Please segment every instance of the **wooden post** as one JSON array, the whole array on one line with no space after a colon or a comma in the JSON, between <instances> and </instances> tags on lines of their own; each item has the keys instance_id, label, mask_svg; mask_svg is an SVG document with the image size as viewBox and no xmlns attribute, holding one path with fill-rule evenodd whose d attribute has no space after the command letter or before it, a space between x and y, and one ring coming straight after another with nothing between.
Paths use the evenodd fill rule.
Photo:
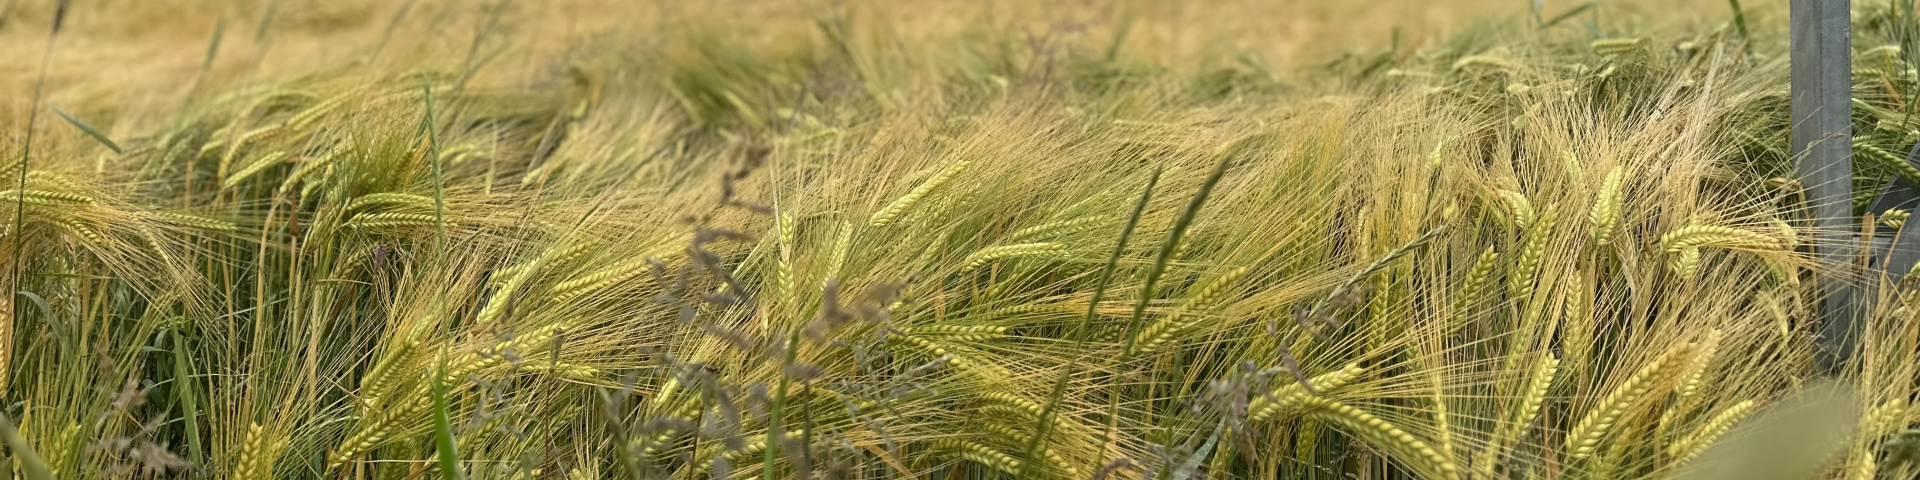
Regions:
<instances>
[{"instance_id":1,"label":"wooden post","mask_svg":"<svg viewBox=\"0 0 1920 480\"><path fill-rule=\"evenodd\" d=\"M1813 222L1816 253L1824 266L1839 274L1820 278L1824 295L1820 316L1819 367L1829 373L1838 372L1849 361L1855 342L1857 312L1854 287L1834 277L1848 277L1852 264L1852 234L1856 229L1852 216L1850 10L1850 0L1790 0L1792 150L1798 160L1797 169L1808 203L1808 211Z\"/></svg>"}]
</instances>

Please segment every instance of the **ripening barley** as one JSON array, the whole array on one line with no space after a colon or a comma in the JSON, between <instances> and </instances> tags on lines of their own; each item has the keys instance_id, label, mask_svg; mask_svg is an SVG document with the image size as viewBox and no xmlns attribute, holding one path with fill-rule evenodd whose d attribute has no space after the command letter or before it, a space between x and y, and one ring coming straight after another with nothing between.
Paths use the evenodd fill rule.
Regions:
<instances>
[{"instance_id":1,"label":"ripening barley","mask_svg":"<svg viewBox=\"0 0 1920 480\"><path fill-rule=\"evenodd\" d=\"M1606 176L1589 214L1589 220L1592 225L1592 233L1593 243L1597 246L1603 246L1609 243L1619 223L1624 199L1622 191L1625 173L1623 167L1615 166Z\"/></svg>"},{"instance_id":2,"label":"ripening barley","mask_svg":"<svg viewBox=\"0 0 1920 480\"><path fill-rule=\"evenodd\" d=\"M962 160L952 164L936 173L926 181L892 202L873 215L869 222L873 227L885 227L925 198L956 177L970 166L973 160Z\"/></svg>"},{"instance_id":3,"label":"ripening barley","mask_svg":"<svg viewBox=\"0 0 1920 480\"><path fill-rule=\"evenodd\" d=\"M1572 460L1580 460L1592 456L1601 439L1609 433L1624 413L1635 404L1644 400L1655 384L1662 382L1666 374L1672 371L1693 349L1693 345L1677 345L1644 365L1590 409L1566 436L1566 446Z\"/></svg>"},{"instance_id":4,"label":"ripening barley","mask_svg":"<svg viewBox=\"0 0 1920 480\"><path fill-rule=\"evenodd\" d=\"M1046 242L1024 244L1006 245L984 248L969 255L962 261L963 265L961 272L971 272L998 260L1022 257L1058 257L1067 254L1067 246L1057 243Z\"/></svg>"}]
</instances>

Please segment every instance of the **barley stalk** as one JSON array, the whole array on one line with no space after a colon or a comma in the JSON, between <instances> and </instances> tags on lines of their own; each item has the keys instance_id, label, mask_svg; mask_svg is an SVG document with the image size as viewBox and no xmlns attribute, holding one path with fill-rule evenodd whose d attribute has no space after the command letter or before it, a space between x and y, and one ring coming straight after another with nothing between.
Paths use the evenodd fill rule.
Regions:
<instances>
[{"instance_id":1,"label":"barley stalk","mask_svg":"<svg viewBox=\"0 0 1920 480\"><path fill-rule=\"evenodd\" d=\"M225 152L221 157L216 173L224 178L230 176L232 162L243 146L260 141L281 132L283 128L279 123L258 128L247 132L225 146Z\"/></svg>"},{"instance_id":2,"label":"barley stalk","mask_svg":"<svg viewBox=\"0 0 1920 480\"><path fill-rule=\"evenodd\" d=\"M1670 232L1662 237L1661 244L1663 251L1670 254L1683 252L1688 249L1703 247L1773 249L1782 248L1782 242L1778 239L1747 230L1730 227L1710 225L1690 225Z\"/></svg>"},{"instance_id":3,"label":"barley stalk","mask_svg":"<svg viewBox=\"0 0 1920 480\"><path fill-rule=\"evenodd\" d=\"M1392 451L1397 451L1408 465L1429 478L1458 479L1458 467L1453 461L1443 456L1431 446L1389 422L1341 402L1320 397L1307 397L1301 403L1310 417L1344 426L1351 434L1370 440L1375 446Z\"/></svg>"},{"instance_id":4,"label":"barley stalk","mask_svg":"<svg viewBox=\"0 0 1920 480\"><path fill-rule=\"evenodd\" d=\"M1177 336L1182 334L1192 326L1185 320L1176 315L1143 327L1135 337L1132 349L1126 352L1128 357L1156 352L1162 346L1170 342Z\"/></svg>"},{"instance_id":5,"label":"barley stalk","mask_svg":"<svg viewBox=\"0 0 1920 480\"><path fill-rule=\"evenodd\" d=\"M977 424L988 433L1004 440L1011 444L1022 445L1030 443L1033 436L1017 429L1013 426L999 421L988 421ZM1081 472L1065 459L1052 450L1042 445L1036 453L1046 458L1046 466L1051 466L1069 478L1081 478Z\"/></svg>"},{"instance_id":6,"label":"barley stalk","mask_svg":"<svg viewBox=\"0 0 1920 480\"><path fill-rule=\"evenodd\" d=\"M1306 407L1304 402L1318 391L1321 395L1341 388L1363 374L1366 370L1356 363L1339 370L1322 374L1308 379L1312 386L1312 392L1299 382L1288 382L1263 395L1254 396L1249 402L1248 419L1252 422L1264 421L1282 413L1293 411Z\"/></svg>"},{"instance_id":7,"label":"barley stalk","mask_svg":"<svg viewBox=\"0 0 1920 480\"><path fill-rule=\"evenodd\" d=\"M844 270L847 258L850 253L853 229L850 223L842 221L838 230L830 253L831 257L826 267L826 275L822 282L822 288L831 283L841 278L842 272Z\"/></svg>"},{"instance_id":8,"label":"barley stalk","mask_svg":"<svg viewBox=\"0 0 1920 480\"><path fill-rule=\"evenodd\" d=\"M947 365L957 371L969 373L981 378L995 382L1004 381L1012 377L1012 373L1003 366L990 362L980 362L957 355L939 343L923 337L899 334L886 337L892 341L897 341L920 350L930 357L937 358L954 355L948 358Z\"/></svg>"},{"instance_id":9,"label":"barley stalk","mask_svg":"<svg viewBox=\"0 0 1920 480\"><path fill-rule=\"evenodd\" d=\"M1754 400L1745 400L1725 409L1712 417L1700 427L1680 440L1669 445L1666 453L1675 460L1675 464L1684 464L1703 453L1721 436L1729 430L1737 423L1752 413L1757 404Z\"/></svg>"},{"instance_id":10,"label":"barley stalk","mask_svg":"<svg viewBox=\"0 0 1920 480\"><path fill-rule=\"evenodd\" d=\"M86 204L92 204L96 202L93 197L77 193L41 190L24 190L12 189L10 190L0 191L0 201L23 203L34 205L55 206Z\"/></svg>"},{"instance_id":11,"label":"barley stalk","mask_svg":"<svg viewBox=\"0 0 1920 480\"><path fill-rule=\"evenodd\" d=\"M85 242L97 245L102 242L103 237L89 225L89 222L76 217L65 215L57 215L52 221L64 230L69 234L84 240Z\"/></svg>"},{"instance_id":12,"label":"barley stalk","mask_svg":"<svg viewBox=\"0 0 1920 480\"><path fill-rule=\"evenodd\" d=\"M1509 433L1500 438L1516 438L1523 434L1539 416L1547 394L1554 380L1561 361L1549 353L1543 353L1530 375L1525 395L1508 428Z\"/></svg>"},{"instance_id":13,"label":"barley stalk","mask_svg":"<svg viewBox=\"0 0 1920 480\"><path fill-rule=\"evenodd\" d=\"M1006 240L1015 242L1040 237L1053 237L1086 230L1097 226L1106 220L1106 216L1094 215L1050 222L1018 230L1008 236Z\"/></svg>"},{"instance_id":14,"label":"barley stalk","mask_svg":"<svg viewBox=\"0 0 1920 480\"><path fill-rule=\"evenodd\" d=\"M567 329L562 325L550 325L545 327L537 328L528 333L517 335L476 352L465 353L457 357L448 368L444 377L450 382L464 379L467 375L501 365L510 353L524 357L530 356L552 346L553 339L565 333Z\"/></svg>"},{"instance_id":15,"label":"barley stalk","mask_svg":"<svg viewBox=\"0 0 1920 480\"><path fill-rule=\"evenodd\" d=\"M1577 271L1565 278L1567 284L1562 334L1562 342L1566 363L1577 372L1590 358L1594 342L1595 320L1593 313L1592 287L1588 278L1584 272Z\"/></svg>"},{"instance_id":16,"label":"barley stalk","mask_svg":"<svg viewBox=\"0 0 1920 480\"><path fill-rule=\"evenodd\" d=\"M1701 262L1701 250L1698 248L1688 248L1681 251L1671 259L1670 264L1671 269L1676 276L1682 278L1691 278L1698 268Z\"/></svg>"},{"instance_id":17,"label":"barley stalk","mask_svg":"<svg viewBox=\"0 0 1920 480\"><path fill-rule=\"evenodd\" d=\"M1685 380L1676 393L1676 404L1680 404L1684 401L1692 399L1703 382L1708 368L1714 360L1723 334L1720 330L1713 330L1697 345L1698 351L1694 353L1685 368L1686 375Z\"/></svg>"},{"instance_id":18,"label":"barley stalk","mask_svg":"<svg viewBox=\"0 0 1920 480\"><path fill-rule=\"evenodd\" d=\"M1067 248L1064 244L1047 242L1048 243L1036 243L1005 245L984 248L969 255L963 260L964 266L960 269L962 273L974 271L995 261L1009 258L1039 256L1057 257L1067 254Z\"/></svg>"},{"instance_id":19,"label":"barley stalk","mask_svg":"<svg viewBox=\"0 0 1920 480\"><path fill-rule=\"evenodd\" d=\"M332 469L341 467L360 455L382 445L391 439L392 435L420 420L432 403L431 397L423 394L410 396L407 400L391 406L369 418L363 419L361 427L352 434L329 455L327 468Z\"/></svg>"},{"instance_id":20,"label":"barley stalk","mask_svg":"<svg viewBox=\"0 0 1920 480\"><path fill-rule=\"evenodd\" d=\"M235 480L272 480L273 476L273 466L280 451L289 443L287 438L276 438L257 422L251 424L242 445L242 449L233 471Z\"/></svg>"},{"instance_id":21,"label":"barley stalk","mask_svg":"<svg viewBox=\"0 0 1920 480\"><path fill-rule=\"evenodd\" d=\"M1854 465L1847 469L1848 476L1847 480L1872 480L1876 477L1877 469L1877 464L1875 460L1875 454L1871 453L1855 454Z\"/></svg>"},{"instance_id":22,"label":"barley stalk","mask_svg":"<svg viewBox=\"0 0 1920 480\"><path fill-rule=\"evenodd\" d=\"M36 449L43 457L44 461L53 472L60 473L73 471L79 467L78 463L80 456L76 448L82 428L79 423L67 423L49 439L47 444Z\"/></svg>"},{"instance_id":23,"label":"barley stalk","mask_svg":"<svg viewBox=\"0 0 1920 480\"><path fill-rule=\"evenodd\" d=\"M550 252L551 256L548 260L539 264L542 267L549 265L565 264L578 258L594 248L603 246L597 242L589 241L580 241L556 251ZM497 283L505 279L513 279L530 268L535 266L535 262L528 262L516 264L498 269L494 273L490 278Z\"/></svg>"},{"instance_id":24,"label":"barley stalk","mask_svg":"<svg viewBox=\"0 0 1920 480\"><path fill-rule=\"evenodd\" d=\"M1133 351L1128 352L1128 356L1153 352L1196 326L1197 321L1189 321L1188 318L1197 318L1196 314L1213 311L1218 308L1217 301L1228 288L1246 275L1250 270L1245 267L1234 267L1194 289L1183 306L1162 320L1146 326L1137 336Z\"/></svg>"},{"instance_id":25,"label":"barley stalk","mask_svg":"<svg viewBox=\"0 0 1920 480\"><path fill-rule=\"evenodd\" d=\"M1499 253L1489 246L1478 258L1470 270L1459 289L1453 305L1456 316L1463 316L1478 301L1480 296L1484 291L1499 263Z\"/></svg>"},{"instance_id":26,"label":"barley stalk","mask_svg":"<svg viewBox=\"0 0 1920 480\"><path fill-rule=\"evenodd\" d=\"M1674 347L1640 368L1623 383L1598 402L1576 425L1566 436L1566 448L1571 459L1578 460L1590 457L1601 439L1608 433L1629 407L1646 398L1665 373L1674 367L1691 346L1685 343Z\"/></svg>"},{"instance_id":27,"label":"barley stalk","mask_svg":"<svg viewBox=\"0 0 1920 480\"><path fill-rule=\"evenodd\" d=\"M1640 51L1646 42L1646 38L1619 38L1617 39L1606 39L1596 40L1590 43L1590 48L1594 53L1605 56L1624 55Z\"/></svg>"},{"instance_id":28,"label":"barley stalk","mask_svg":"<svg viewBox=\"0 0 1920 480\"><path fill-rule=\"evenodd\" d=\"M794 274L793 257L795 247L796 223L795 218L783 211L778 218L778 235L780 254L776 267L775 291L773 298L781 302L793 302L791 296L794 292Z\"/></svg>"},{"instance_id":29,"label":"barley stalk","mask_svg":"<svg viewBox=\"0 0 1920 480\"><path fill-rule=\"evenodd\" d=\"M1853 151L1862 156L1876 161L1884 166L1892 169L1900 175L1912 182L1920 183L1920 168L1916 168L1904 158L1872 145L1868 137L1855 137L1852 142Z\"/></svg>"},{"instance_id":30,"label":"barley stalk","mask_svg":"<svg viewBox=\"0 0 1920 480\"><path fill-rule=\"evenodd\" d=\"M411 354L421 345L418 340L400 339L362 376L360 392L361 403L369 407L375 407L402 381L399 371L408 366Z\"/></svg>"},{"instance_id":31,"label":"barley stalk","mask_svg":"<svg viewBox=\"0 0 1920 480\"><path fill-rule=\"evenodd\" d=\"M1589 213L1589 219L1592 224L1592 236L1595 246L1603 246L1609 243L1620 221L1620 215L1624 208L1623 196L1624 168L1615 165L1608 173Z\"/></svg>"},{"instance_id":32,"label":"barley stalk","mask_svg":"<svg viewBox=\"0 0 1920 480\"><path fill-rule=\"evenodd\" d=\"M318 120L325 117L342 106L360 95L362 89L354 89L335 96L314 105L285 121L288 128L295 131L306 131Z\"/></svg>"},{"instance_id":33,"label":"barley stalk","mask_svg":"<svg viewBox=\"0 0 1920 480\"><path fill-rule=\"evenodd\" d=\"M551 248L511 272L503 283L488 297L488 301L475 317L475 321L483 324L493 321L504 311L507 304L512 301L514 295L547 265L562 258L580 253L577 246L559 249Z\"/></svg>"},{"instance_id":34,"label":"barley stalk","mask_svg":"<svg viewBox=\"0 0 1920 480\"><path fill-rule=\"evenodd\" d=\"M1552 232L1556 220L1550 211L1545 215L1541 216L1533 226L1527 230L1521 252L1509 277L1509 291L1514 301L1525 302L1531 297L1535 289L1535 283L1546 249L1548 239Z\"/></svg>"},{"instance_id":35,"label":"barley stalk","mask_svg":"<svg viewBox=\"0 0 1920 480\"><path fill-rule=\"evenodd\" d=\"M936 336L952 341L987 341L1002 338L1009 328L1002 326L992 326L980 325L976 326L960 325L928 325L926 326L908 327L902 330L911 335L927 337Z\"/></svg>"},{"instance_id":36,"label":"barley stalk","mask_svg":"<svg viewBox=\"0 0 1920 480\"><path fill-rule=\"evenodd\" d=\"M1902 209L1895 209L1887 211L1880 219L1880 222L1886 226L1897 230L1903 228L1904 224L1910 217L1910 211Z\"/></svg>"},{"instance_id":37,"label":"barley stalk","mask_svg":"<svg viewBox=\"0 0 1920 480\"><path fill-rule=\"evenodd\" d=\"M208 230L227 232L234 232L238 230L238 226L232 223L198 216L168 212L159 212L155 214L159 219L171 223Z\"/></svg>"},{"instance_id":38,"label":"barley stalk","mask_svg":"<svg viewBox=\"0 0 1920 480\"><path fill-rule=\"evenodd\" d=\"M645 272L649 265L643 257L622 263L556 284L551 291L554 303L568 303L584 295L640 275Z\"/></svg>"},{"instance_id":39,"label":"barley stalk","mask_svg":"<svg viewBox=\"0 0 1920 480\"><path fill-rule=\"evenodd\" d=\"M1429 375L1429 382L1432 388L1432 394L1430 400L1435 426L1439 441L1439 452L1445 459L1457 459L1452 423L1447 405L1447 396L1445 390L1442 370L1434 367Z\"/></svg>"},{"instance_id":40,"label":"barley stalk","mask_svg":"<svg viewBox=\"0 0 1920 480\"><path fill-rule=\"evenodd\" d=\"M1531 203L1525 195L1517 191L1505 190L1496 191L1500 198L1505 201L1510 213L1510 217L1517 227L1524 229L1528 229L1536 219L1535 211Z\"/></svg>"},{"instance_id":41,"label":"barley stalk","mask_svg":"<svg viewBox=\"0 0 1920 480\"><path fill-rule=\"evenodd\" d=\"M934 448L939 449L957 451L962 458L996 469L1008 474L1019 474L1022 465L1021 461L997 450L982 444L970 441L957 439L942 439L934 442Z\"/></svg>"},{"instance_id":42,"label":"barley stalk","mask_svg":"<svg viewBox=\"0 0 1920 480\"><path fill-rule=\"evenodd\" d=\"M1906 400L1896 399L1888 401L1869 410L1865 417L1867 428L1863 436L1864 438L1875 439L1888 435L1904 427L1902 419L1909 409Z\"/></svg>"},{"instance_id":43,"label":"barley stalk","mask_svg":"<svg viewBox=\"0 0 1920 480\"><path fill-rule=\"evenodd\" d=\"M355 215L341 226L351 229L364 229L362 230L401 227L423 227L436 225L438 219L432 214L398 213L375 213ZM448 221L449 226L454 225Z\"/></svg>"},{"instance_id":44,"label":"barley stalk","mask_svg":"<svg viewBox=\"0 0 1920 480\"><path fill-rule=\"evenodd\" d=\"M936 173L930 178L901 197L895 200L872 216L869 223L874 227L884 227L892 223L896 218L910 210L913 206L960 174L971 164L973 160L963 160L950 165Z\"/></svg>"},{"instance_id":45,"label":"barley stalk","mask_svg":"<svg viewBox=\"0 0 1920 480\"><path fill-rule=\"evenodd\" d=\"M429 211L433 209L434 201L431 197L399 192L382 192L358 196L348 203L346 210L351 212L382 205L399 205Z\"/></svg>"},{"instance_id":46,"label":"barley stalk","mask_svg":"<svg viewBox=\"0 0 1920 480\"><path fill-rule=\"evenodd\" d=\"M338 152L330 152L318 157L308 157L301 162L299 167L295 169L284 178L277 190L284 192L291 190L292 186L299 183L307 176L318 170L331 166Z\"/></svg>"},{"instance_id":47,"label":"barley stalk","mask_svg":"<svg viewBox=\"0 0 1920 480\"><path fill-rule=\"evenodd\" d=\"M266 154L252 161L239 170L230 174L222 183L222 188L232 188L249 178L271 167L282 163L282 159L286 158L287 153L283 151L274 151Z\"/></svg>"}]
</instances>

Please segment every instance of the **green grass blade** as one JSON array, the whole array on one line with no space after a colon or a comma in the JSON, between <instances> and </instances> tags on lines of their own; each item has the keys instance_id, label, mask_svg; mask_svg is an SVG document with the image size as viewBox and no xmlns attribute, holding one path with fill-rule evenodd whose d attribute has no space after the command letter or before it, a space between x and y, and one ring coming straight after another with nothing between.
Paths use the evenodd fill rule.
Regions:
<instances>
[{"instance_id":1,"label":"green grass blade","mask_svg":"<svg viewBox=\"0 0 1920 480\"><path fill-rule=\"evenodd\" d=\"M780 440L785 438L784 425L784 413L788 390L791 385L791 376L786 373L797 360L798 345L800 341L802 328L792 328L779 374L780 378L770 410L767 422L766 442L763 451L762 478L776 478L776 459L780 452Z\"/></svg>"},{"instance_id":2,"label":"green grass blade","mask_svg":"<svg viewBox=\"0 0 1920 480\"><path fill-rule=\"evenodd\" d=\"M221 16L217 21L215 28L210 40L204 56L201 71L202 77L211 70L213 62L216 59L224 38L224 31L226 27L226 16Z\"/></svg>"},{"instance_id":3,"label":"green grass blade","mask_svg":"<svg viewBox=\"0 0 1920 480\"><path fill-rule=\"evenodd\" d=\"M176 380L172 389L181 407L181 414L186 431L189 450L189 459L196 466L202 465L204 460L202 441L199 432L198 410L197 397L195 393L196 383L192 380L191 367L191 355L186 344L186 337L177 325L172 332L173 373Z\"/></svg>"},{"instance_id":4,"label":"green grass blade","mask_svg":"<svg viewBox=\"0 0 1920 480\"><path fill-rule=\"evenodd\" d=\"M1091 336L1085 331L1096 315L1098 306L1111 282L1120 259L1124 255L1131 236L1150 201L1164 169L1156 168L1149 179L1125 224L1120 231L1116 244L1096 283L1086 311L1078 325L1070 334L1076 336L1076 346L1074 351L1085 351L1085 344ZM1079 358L1075 357L1062 371L1053 386L1048 399L1041 412L1035 434L1026 447L1024 458L1035 459L1048 434L1066 386L1078 366ZM1021 478L1032 478L1033 460L1023 463ZM1105 459L1098 459L1095 463L1101 463ZM1104 454L1105 444L1100 451Z\"/></svg>"},{"instance_id":5,"label":"green grass blade","mask_svg":"<svg viewBox=\"0 0 1920 480\"><path fill-rule=\"evenodd\" d=\"M43 297L34 292L25 290L18 290L14 293L17 297L26 299L35 306L41 317L49 326L65 352L75 352L75 343L73 337L73 330L58 317L54 315L51 307ZM15 313L17 319L18 314L17 309Z\"/></svg>"},{"instance_id":6,"label":"green grass blade","mask_svg":"<svg viewBox=\"0 0 1920 480\"><path fill-rule=\"evenodd\" d=\"M55 476L45 462L21 435L13 421L5 413L0 413L0 439L3 439L13 456L20 461L24 474L28 480L55 480Z\"/></svg>"},{"instance_id":7,"label":"green grass blade","mask_svg":"<svg viewBox=\"0 0 1920 480\"><path fill-rule=\"evenodd\" d=\"M436 449L441 477L445 480L463 480L464 474L459 467L459 457L451 426L449 402L445 376L446 368L446 356L443 352L432 383L434 432Z\"/></svg>"},{"instance_id":8,"label":"green grass blade","mask_svg":"<svg viewBox=\"0 0 1920 480\"><path fill-rule=\"evenodd\" d=\"M123 153L122 148L103 133L92 126L81 120L54 106L49 105L50 108L68 122L111 150L117 154Z\"/></svg>"},{"instance_id":9,"label":"green grass blade","mask_svg":"<svg viewBox=\"0 0 1920 480\"><path fill-rule=\"evenodd\" d=\"M1738 0L1728 0L1733 13L1733 21L1737 31L1742 39L1745 40L1749 38L1749 32L1747 23L1743 8Z\"/></svg>"},{"instance_id":10,"label":"green grass blade","mask_svg":"<svg viewBox=\"0 0 1920 480\"><path fill-rule=\"evenodd\" d=\"M1147 274L1138 299L1123 332L1125 340L1121 354L1116 358L1115 365L1123 365L1130 360L1139 335L1139 328L1147 305L1153 298L1156 285L1184 234L1232 163L1237 148L1228 148L1221 156L1220 160L1192 198L1187 207L1176 220ZM1109 390L1108 421L1104 437L1110 437L1117 431L1121 397L1118 387L1127 383L1121 380L1113 390Z\"/></svg>"},{"instance_id":11,"label":"green grass blade","mask_svg":"<svg viewBox=\"0 0 1920 480\"><path fill-rule=\"evenodd\" d=\"M1210 195L1213 189L1222 178L1232 162L1233 155L1227 151L1222 157L1210 175L1202 184L1186 208L1177 219L1147 274L1138 300L1131 314L1125 331L1126 339L1121 360L1127 360L1134 347L1137 340L1139 323L1144 316L1145 309L1154 296L1154 289L1165 269L1168 261L1176 250L1184 234Z\"/></svg>"},{"instance_id":12,"label":"green grass blade","mask_svg":"<svg viewBox=\"0 0 1920 480\"><path fill-rule=\"evenodd\" d=\"M428 141L428 152L427 156L430 161L434 183L434 213L439 242L444 246L447 237L444 213L445 182L439 155L438 131L435 125L434 118L433 91L430 83L422 83L425 112L422 119L420 127L421 132ZM445 249L440 250L445 254Z\"/></svg>"},{"instance_id":13,"label":"green grass blade","mask_svg":"<svg viewBox=\"0 0 1920 480\"><path fill-rule=\"evenodd\" d=\"M1591 1L1575 7L1570 10L1543 22L1540 28L1543 30L1553 27L1562 22L1596 7L1599 2L1595 1Z\"/></svg>"}]
</instances>

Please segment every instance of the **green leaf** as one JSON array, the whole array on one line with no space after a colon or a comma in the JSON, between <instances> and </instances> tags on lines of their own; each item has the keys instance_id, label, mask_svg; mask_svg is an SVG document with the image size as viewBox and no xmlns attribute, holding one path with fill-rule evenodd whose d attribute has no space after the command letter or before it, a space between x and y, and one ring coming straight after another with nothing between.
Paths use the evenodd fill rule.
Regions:
<instances>
[{"instance_id":1,"label":"green leaf","mask_svg":"<svg viewBox=\"0 0 1920 480\"><path fill-rule=\"evenodd\" d=\"M117 154L123 152L121 148L103 133L95 128L62 110L57 107L49 105L49 107L71 124L101 143Z\"/></svg>"}]
</instances>

